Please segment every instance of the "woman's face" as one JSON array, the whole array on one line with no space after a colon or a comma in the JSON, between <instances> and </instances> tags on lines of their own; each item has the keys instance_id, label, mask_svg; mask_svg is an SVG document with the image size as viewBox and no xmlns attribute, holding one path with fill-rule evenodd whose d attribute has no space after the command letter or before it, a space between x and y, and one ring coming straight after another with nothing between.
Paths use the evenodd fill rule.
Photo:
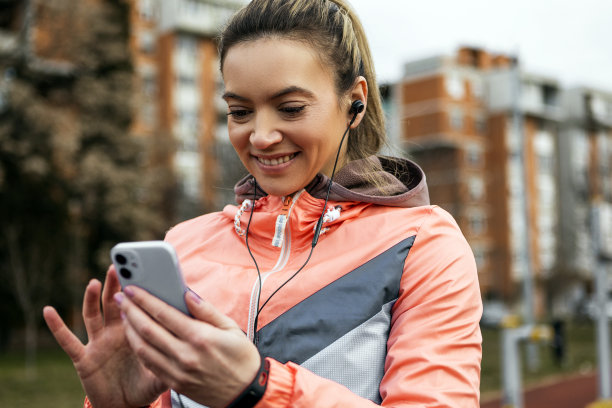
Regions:
<instances>
[{"instance_id":1,"label":"woman's face","mask_svg":"<svg viewBox=\"0 0 612 408\"><path fill-rule=\"evenodd\" d=\"M230 141L247 169L267 193L279 196L290 195L304 187L320 172L330 177L342 135L350 120L349 112L350 100L345 106L341 106L337 95L331 70L324 66L314 50L304 43L292 40L264 38L234 45L226 55L223 67L225 87L224 98L228 106L228 127ZM342 150L339 167L343 162L344 152Z\"/></svg>"}]
</instances>

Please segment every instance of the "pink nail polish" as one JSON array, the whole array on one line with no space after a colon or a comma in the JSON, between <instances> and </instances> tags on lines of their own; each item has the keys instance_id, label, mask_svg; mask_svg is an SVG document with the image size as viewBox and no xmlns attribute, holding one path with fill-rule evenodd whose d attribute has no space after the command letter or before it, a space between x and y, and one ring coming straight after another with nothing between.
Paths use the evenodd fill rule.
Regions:
<instances>
[{"instance_id":1,"label":"pink nail polish","mask_svg":"<svg viewBox=\"0 0 612 408\"><path fill-rule=\"evenodd\" d=\"M122 310L120 313L120 317L123 321L124 320L126 319L126 315Z\"/></svg>"},{"instance_id":2,"label":"pink nail polish","mask_svg":"<svg viewBox=\"0 0 612 408\"><path fill-rule=\"evenodd\" d=\"M200 304L202 301L202 300L198 295L191 291L188 292L188 296L189 296L193 299L196 304Z\"/></svg>"},{"instance_id":3,"label":"pink nail polish","mask_svg":"<svg viewBox=\"0 0 612 408\"><path fill-rule=\"evenodd\" d=\"M119 292L118 292L114 294L114 298L115 302L120 306L124 299L124 297L123 293Z\"/></svg>"},{"instance_id":4,"label":"pink nail polish","mask_svg":"<svg viewBox=\"0 0 612 408\"><path fill-rule=\"evenodd\" d=\"M127 296L131 298L134 297L135 294L132 288L128 286L129 287L124 288L124 292Z\"/></svg>"}]
</instances>

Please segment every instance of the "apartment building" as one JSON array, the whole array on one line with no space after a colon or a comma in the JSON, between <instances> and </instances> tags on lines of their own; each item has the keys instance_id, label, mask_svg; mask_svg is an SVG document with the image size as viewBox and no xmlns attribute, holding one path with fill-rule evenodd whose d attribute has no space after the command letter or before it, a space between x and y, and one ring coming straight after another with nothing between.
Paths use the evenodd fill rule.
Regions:
<instances>
[{"instance_id":1,"label":"apartment building","mask_svg":"<svg viewBox=\"0 0 612 408\"><path fill-rule=\"evenodd\" d=\"M157 136L160 142L167 150L162 160L176 172L178 184L175 196L176 201L175 216L181 219L190 217L219 208L228 199L227 188L223 189L219 182L220 172L216 154L219 144L227 144L227 135L224 103L220 98L222 86L215 38L222 26L236 10L244 4L244 0L131 0L132 47L136 74L136 93L138 113L133 132L144 135Z\"/></svg>"},{"instance_id":2,"label":"apartment building","mask_svg":"<svg viewBox=\"0 0 612 408\"><path fill-rule=\"evenodd\" d=\"M565 272L565 278L573 283L572 288L580 293L589 291L580 282L588 280L596 263L595 245L591 219L593 206L598 206L601 210L599 227L601 235L598 240L603 252L612 256L612 219L610 215L612 206L612 93L581 87L565 91L563 98L564 116L563 128L559 142L559 160L565 164L560 169L559 189L560 193L560 234L563 238L560 242L560 262ZM608 287L612 288L612 281Z\"/></svg>"},{"instance_id":3,"label":"apartment building","mask_svg":"<svg viewBox=\"0 0 612 408\"><path fill-rule=\"evenodd\" d=\"M534 280L535 311L542 313L546 299L543 295L546 282L555 267L557 248L558 195L556 181L558 127L562 115L559 84L554 80L525 73L512 57L467 47L459 49L455 56L440 56L407 63L396 93L399 106L400 136L404 148L426 171L430 188L431 201L449 211L456 219L472 248L476 259L482 293L485 298L517 299L520 295L521 285L527 273Z\"/></svg>"},{"instance_id":4,"label":"apartment building","mask_svg":"<svg viewBox=\"0 0 612 408\"><path fill-rule=\"evenodd\" d=\"M487 165L487 114L485 102L485 84L484 71L476 64L463 64L454 58L443 56L411 62L405 65L403 77L395 93L398 107L400 140L405 151L423 167L426 172L432 202L448 210L456 219L471 245L476 257L481 285L484 292L494 291L491 256L493 242L489 220L491 208L488 201L487 182L484 170ZM489 59L478 63L490 64Z\"/></svg>"}]
</instances>

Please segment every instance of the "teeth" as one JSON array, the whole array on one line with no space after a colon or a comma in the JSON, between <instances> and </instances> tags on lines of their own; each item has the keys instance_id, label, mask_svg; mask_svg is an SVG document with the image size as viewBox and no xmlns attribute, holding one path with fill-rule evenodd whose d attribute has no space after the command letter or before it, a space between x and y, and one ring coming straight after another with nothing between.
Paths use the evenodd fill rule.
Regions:
<instances>
[{"instance_id":1,"label":"teeth","mask_svg":"<svg viewBox=\"0 0 612 408\"><path fill-rule=\"evenodd\" d=\"M290 154L292 155L287 155L282 157L271 159L267 159L259 157L257 159L259 162L265 165L270 166L276 166L285 163L289 161L294 157L295 157L295 154Z\"/></svg>"}]
</instances>

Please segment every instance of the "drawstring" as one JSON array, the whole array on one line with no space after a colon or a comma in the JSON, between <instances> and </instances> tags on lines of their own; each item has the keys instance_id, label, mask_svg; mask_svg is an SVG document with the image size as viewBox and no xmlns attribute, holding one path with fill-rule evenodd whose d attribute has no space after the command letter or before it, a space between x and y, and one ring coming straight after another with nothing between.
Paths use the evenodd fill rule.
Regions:
<instances>
[{"instance_id":1,"label":"drawstring","mask_svg":"<svg viewBox=\"0 0 612 408\"><path fill-rule=\"evenodd\" d=\"M234 225L236 233L240 236L244 236L245 235L245 231L241 228L241 221L240 223L241 218L245 211L250 210L252 207L252 201L249 199L245 199L242 204L240 208L235 215L234 220Z\"/></svg>"},{"instance_id":2,"label":"drawstring","mask_svg":"<svg viewBox=\"0 0 612 408\"><path fill-rule=\"evenodd\" d=\"M323 214L323 219L322 224L323 224L335 221L340 218L340 214L342 209L341 206L337 206L333 207L329 206L331 207L328 207L324 215ZM327 227L326 227L321 229L320 234L324 234L325 233L331 228ZM316 224L313 228L313 231L316 230Z\"/></svg>"},{"instance_id":3,"label":"drawstring","mask_svg":"<svg viewBox=\"0 0 612 408\"><path fill-rule=\"evenodd\" d=\"M252 201L249 199L245 199L236 213L234 219L234 225L236 233L240 236L245 236L245 231L241 227L241 218L244 213L252 208ZM333 207L329 206L327 209L323 217L323 224L333 222L340 218L341 210L342 210L341 206L337 206ZM282 221L277 218L276 226L275 230L278 231L279 229L284 232L284 227L286 223L286 217L283 217ZM328 227L321 229L321 233L326 233L329 229ZM313 230L316 230L316 226L317 225L313 226ZM276 236L279 234L275 234L275 238Z\"/></svg>"}]
</instances>

